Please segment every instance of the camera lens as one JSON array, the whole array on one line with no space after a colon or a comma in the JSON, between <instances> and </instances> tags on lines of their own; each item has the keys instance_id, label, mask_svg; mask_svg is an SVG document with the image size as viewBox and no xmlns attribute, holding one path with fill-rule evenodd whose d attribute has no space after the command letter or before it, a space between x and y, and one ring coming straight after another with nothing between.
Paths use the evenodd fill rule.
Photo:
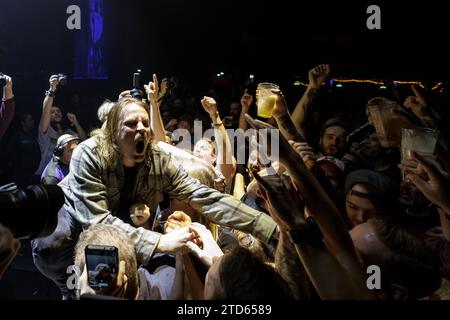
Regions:
<instances>
[{"instance_id":1,"label":"camera lens","mask_svg":"<svg viewBox=\"0 0 450 320\"><path fill-rule=\"evenodd\" d=\"M9 184L4 186L0 187L0 208L2 208L0 215L0 223L9 228L17 239L32 239L49 235L55 230L57 223L57 214L64 202L64 195L61 189L55 185L33 185L24 190L20 189L14 184Z\"/></svg>"}]
</instances>

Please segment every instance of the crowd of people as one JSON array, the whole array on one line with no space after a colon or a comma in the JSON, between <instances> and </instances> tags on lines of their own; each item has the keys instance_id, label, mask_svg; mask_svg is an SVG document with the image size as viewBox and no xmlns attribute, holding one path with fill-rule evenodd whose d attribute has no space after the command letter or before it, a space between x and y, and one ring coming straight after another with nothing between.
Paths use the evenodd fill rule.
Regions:
<instances>
[{"instance_id":1,"label":"crowd of people","mask_svg":"<svg viewBox=\"0 0 450 320\"><path fill-rule=\"evenodd\" d=\"M270 90L274 100L273 117L266 119L252 117L261 91L242 90L240 101L231 100L225 115L219 96L212 90L200 100L190 96L183 100L172 93L174 80L154 78L140 90L127 90L120 93L116 101L106 100L98 109L98 127L87 135L74 113L67 113L67 122L60 108L53 103L58 91L58 76L50 76L36 136L32 115L19 115L20 126L3 143L9 151L2 178L23 187L33 183L57 185L64 191L65 203L58 213L57 227L51 235L31 240L33 260L38 270L57 285L64 300L100 296L142 300L189 299L304 299L381 299L396 300L428 298L445 289L450 275L450 135L446 126L447 119L432 91L413 85L409 96L400 99L393 86L392 98L367 96L367 106L392 105L392 111L383 117L394 119L400 126L435 130L439 134L433 154L412 152L406 157L399 141L387 147L377 119L369 111L363 125L352 123L344 114L328 116L320 104L319 96L325 94L331 67L323 63L308 72L309 83L295 106L288 106L282 88ZM118 253L118 269L105 288L91 287L85 252L90 245L114 246ZM11 123L15 110L12 78L6 75L0 117L0 140ZM6 226L0 225L0 277L21 245ZM70 286L67 268L74 265L79 268L79 286ZM374 265L380 273L373 286L368 279ZM399 125L388 129L400 133Z\"/></svg>"}]
</instances>

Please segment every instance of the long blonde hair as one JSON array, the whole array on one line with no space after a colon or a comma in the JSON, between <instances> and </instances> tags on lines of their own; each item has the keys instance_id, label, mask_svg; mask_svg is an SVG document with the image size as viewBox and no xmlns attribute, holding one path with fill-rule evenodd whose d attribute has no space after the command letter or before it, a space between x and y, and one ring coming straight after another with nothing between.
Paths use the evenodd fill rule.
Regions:
<instances>
[{"instance_id":1,"label":"long blonde hair","mask_svg":"<svg viewBox=\"0 0 450 320\"><path fill-rule=\"evenodd\" d=\"M144 102L133 98L125 97L116 102L109 112L105 127L94 130L91 134L96 140L99 153L106 162L109 167L115 166L119 159L120 155L120 151L117 142L117 135L119 124L119 118L122 112L129 104L133 103L138 105L145 109L149 116L150 117L148 105ZM150 129L150 144L153 140L153 133Z\"/></svg>"}]
</instances>

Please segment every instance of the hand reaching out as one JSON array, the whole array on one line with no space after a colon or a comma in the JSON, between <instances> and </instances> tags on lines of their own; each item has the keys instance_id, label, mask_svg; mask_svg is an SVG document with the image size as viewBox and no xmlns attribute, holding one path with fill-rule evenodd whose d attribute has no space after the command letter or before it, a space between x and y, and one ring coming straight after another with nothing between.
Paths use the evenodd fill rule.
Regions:
<instances>
[{"instance_id":1,"label":"hand reaching out","mask_svg":"<svg viewBox=\"0 0 450 320\"><path fill-rule=\"evenodd\" d=\"M167 221L164 225L164 232L167 233L172 231L183 227L188 226L192 223L191 217L181 211L176 211L170 215L167 219Z\"/></svg>"},{"instance_id":2,"label":"hand reaching out","mask_svg":"<svg viewBox=\"0 0 450 320\"><path fill-rule=\"evenodd\" d=\"M188 241L194 240L197 236L188 229L190 228L186 226L172 231L162 235L157 246L158 252L170 253L174 253L185 248Z\"/></svg>"},{"instance_id":3,"label":"hand reaching out","mask_svg":"<svg viewBox=\"0 0 450 320\"><path fill-rule=\"evenodd\" d=\"M259 185L259 191L264 199L269 204L270 213L281 229L286 230L300 228L306 224L303 213L304 206L302 201L293 187L289 177L281 177L277 175L259 176L258 172L254 171L253 174Z\"/></svg>"},{"instance_id":4,"label":"hand reaching out","mask_svg":"<svg viewBox=\"0 0 450 320\"><path fill-rule=\"evenodd\" d=\"M199 260L203 262L208 268L213 264L213 257L219 257L223 255L222 251L214 239L211 233L204 225L197 223L191 223L190 230L196 234L201 240L204 248L200 248L198 245L191 241L186 242L186 247L189 248L192 253L196 255Z\"/></svg>"},{"instance_id":5,"label":"hand reaching out","mask_svg":"<svg viewBox=\"0 0 450 320\"><path fill-rule=\"evenodd\" d=\"M413 158L418 162L417 171L412 170L408 171L406 178L412 182L428 199L441 208L448 214L450 214L450 175L446 172L436 163L430 159L425 158L416 153L413 153Z\"/></svg>"},{"instance_id":6,"label":"hand reaching out","mask_svg":"<svg viewBox=\"0 0 450 320\"><path fill-rule=\"evenodd\" d=\"M308 145L308 143L304 142L295 142L291 140L290 139L289 143L294 150L300 155L303 161L308 169L311 170L315 163L318 158L318 155L314 153L314 152L313 148Z\"/></svg>"}]
</instances>

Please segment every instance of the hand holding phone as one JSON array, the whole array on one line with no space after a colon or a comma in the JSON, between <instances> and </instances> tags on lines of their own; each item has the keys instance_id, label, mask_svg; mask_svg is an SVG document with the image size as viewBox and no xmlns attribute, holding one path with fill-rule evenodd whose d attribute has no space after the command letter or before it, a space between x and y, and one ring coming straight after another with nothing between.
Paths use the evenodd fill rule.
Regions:
<instances>
[{"instance_id":1,"label":"hand holding phone","mask_svg":"<svg viewBox=\"0 0 450 320\"><path fill-rule=\"evenodd\" d=\"M118 249L113 246L89 245L85 249L85 255L88 278L88 283L91 288L98 291L109 287L112 281L117 278L119 265L118 256Z\"/></svg>"}]
</instances>

